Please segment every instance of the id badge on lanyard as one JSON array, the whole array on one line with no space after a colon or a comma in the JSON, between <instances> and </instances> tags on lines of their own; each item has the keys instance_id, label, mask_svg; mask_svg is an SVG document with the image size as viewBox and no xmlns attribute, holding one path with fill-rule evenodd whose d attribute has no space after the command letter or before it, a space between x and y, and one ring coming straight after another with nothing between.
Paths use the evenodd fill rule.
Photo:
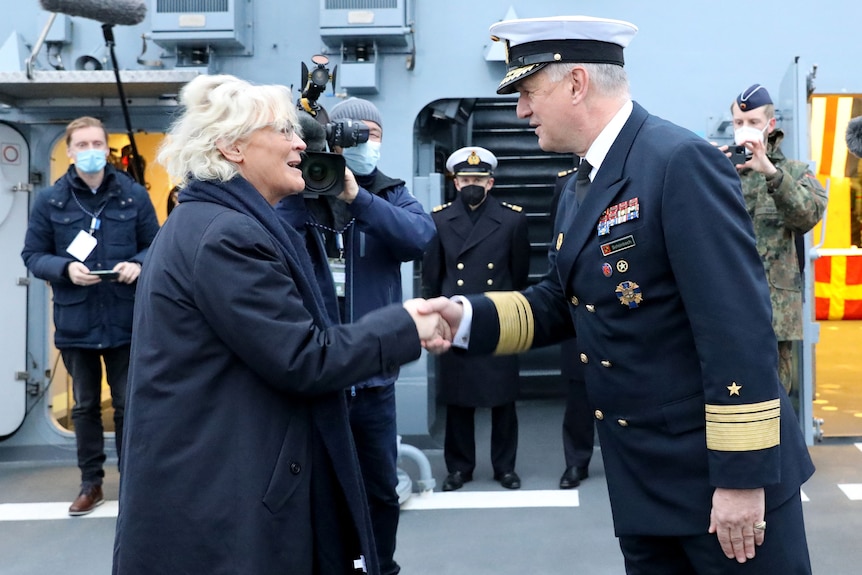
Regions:
<instances>
[{"instance_id":1,"label":"id badge on lanyard","mask_svg":"<svg viewBox=\"0 0 862 575\"><path fill-rule=\"evenodd\" d=\"M335 238L339 256L335 258L327 258L334 284L337 297L345 297L346 293L346 265L344 255L343 233L336 233Z\"/></svg>"},{"instance_id":2,"label":"id badge on lanyard","mask_svg":"<svg viewBox=\"0 0 862 575\"><path fill-rule=\"evenodd\" d=\"M328 262L335 287L336 295L339 297L345 297L346 293L346 267L344 258L328 258Z\"/></svg>"}]
</instances>

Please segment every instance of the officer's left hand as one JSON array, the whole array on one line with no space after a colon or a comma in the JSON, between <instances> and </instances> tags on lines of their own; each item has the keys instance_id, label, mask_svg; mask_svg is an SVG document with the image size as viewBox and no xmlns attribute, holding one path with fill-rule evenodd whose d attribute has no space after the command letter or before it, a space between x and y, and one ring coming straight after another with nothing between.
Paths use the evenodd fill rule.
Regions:
<instances>
[{"instance_id":1,"label":"officer's left hand","mask_svg":"<svg viewBox=\"0 0 862 575\"><path fill-rule=\"evenodd\" d=\"M755 557L755 546L763 545L765 530L754 530L754 524L764 519L765 513L765 494L763 488L753 489L734 489L716 488L713 497L709 528L708 532L716 534L723 551L728 558L735 558L740 564Z\"/></svg>"},{"instance_id":2,"label":"officer's left hand","mask_svg":"<svg viewBox=\"0 0 862 575\"><path fill-rule=\"evenodd\" d=\"M134 282L139 276L141 272L141 264L134 262L120 262L114 266L113 271L120 273L116 281L123 283L130 284Z\"/></svg>"}]
</instances>

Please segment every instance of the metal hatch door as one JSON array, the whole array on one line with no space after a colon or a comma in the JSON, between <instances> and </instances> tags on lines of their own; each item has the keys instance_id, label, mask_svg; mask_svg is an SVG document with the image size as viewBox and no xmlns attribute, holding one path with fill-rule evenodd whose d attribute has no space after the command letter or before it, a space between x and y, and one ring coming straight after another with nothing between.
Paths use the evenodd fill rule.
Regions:
<instances>
[{"instance_id":1,"label":"metal hatch door","mask_svg":"<svg viewBox=\"0 0 862 575\"><path fill-rule=\"evenodd\" d=\"M2 329L0 333L0 437L11 434L20 426L24 419L26 403L26 381L18 378L18 374L26 371L26 343L27 289L22 279L27 277L27 271L20 256L28 221L29 194L26 189L29 178L29 147L22 135L8 125L0 123L0 247L0 301L2 305Z\"/></svg>"},{"instance_id":2,"label":"metal hatch door","mask_svg":"<svg viewBox=\"0 0 862 575\"><path fill-rule=\"evenodd\" d=\"M814 386L814 347L819 341L819 324L815 321L814 302L814 261L817 252L812 247L813 243L812 232L807 232L803 239L804 250L803 291L803 343L794 349L797 369L795 381L800 383L791 393L807 446L812 444L819 439L819 425L815 422L813 414ZM813 84L814 72L805 67L797 56L789 66L781 83L776 108L781 117L780 128L786 133L781 148L787 158L808 162L814 174L818 173L811 158L809 135L809 98L814 89Z\"/></svg>"}]
</instances>

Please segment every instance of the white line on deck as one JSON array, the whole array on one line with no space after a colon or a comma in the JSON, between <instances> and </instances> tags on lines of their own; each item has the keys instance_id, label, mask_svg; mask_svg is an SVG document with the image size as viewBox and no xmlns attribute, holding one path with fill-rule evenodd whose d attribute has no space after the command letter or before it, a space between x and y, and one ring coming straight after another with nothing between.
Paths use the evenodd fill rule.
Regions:
<instances>
[{"instance_id":1,"label":"white line on deck","mask_svg":"<svg viewBox=\"0 0 862 575\"><path fill-rule=\"evenodd\" d=\"M486 492L434 492L422 494L414 494L401 505L402 510L472 509L481 508L522 508L545 507L579 507L579 497L578 490L574 490L526 490L502 492L498 491Z\"/></svg>"},{"instance_id":2,"label":"white line on deck","mask_svg":"<svg viewBox=\"0 0 862 575\"><path fill-rule=\"evenodd\" d=\"M19 503L12 503L0 504L0 521L24 521L70 519L116 518L118 510L118 501L108 501L96 508L91 514L77 517L68 516L69 502Z\"/></svg>"},{"instance_id":3,"label":"white line on deck","mask_svg":"<svg viewBox=\"0 0 862 575\"><path fill-rule=\"evenodd\" d=\"M862 500L862 484L838 484L838 486L845 494L849 499L855 501Z\"/></svg>"}]
</instances>

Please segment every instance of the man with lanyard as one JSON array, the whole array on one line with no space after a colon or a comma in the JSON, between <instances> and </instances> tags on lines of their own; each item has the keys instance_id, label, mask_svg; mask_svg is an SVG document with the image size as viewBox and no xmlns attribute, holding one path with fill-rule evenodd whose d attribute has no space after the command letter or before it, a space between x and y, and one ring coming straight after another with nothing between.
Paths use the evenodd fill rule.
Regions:
<instances>
[{"instance_id":1,"label":"man with lanyard","mask_svg":"<svg viewBox=\"0 0 862 575\"><path fill-rule=\"evenodd\" d=\"M25 264L34 276L51 283L54 303L55 344L73 381L74 406L72 411L81 479L80 493L68 510L71 516L87 515L104 501L102 487L105 459L101 404L103 360L112 401L117 457L121 455L126 384L128 372L135 285L149 246L160 227L147 190L128 175L107 164L108 148L107 131L99 119L81 116L66 127L67 155L74 163L59 180L36 196L31 212L22 255Z\"/></svg>"}]
</instances>

